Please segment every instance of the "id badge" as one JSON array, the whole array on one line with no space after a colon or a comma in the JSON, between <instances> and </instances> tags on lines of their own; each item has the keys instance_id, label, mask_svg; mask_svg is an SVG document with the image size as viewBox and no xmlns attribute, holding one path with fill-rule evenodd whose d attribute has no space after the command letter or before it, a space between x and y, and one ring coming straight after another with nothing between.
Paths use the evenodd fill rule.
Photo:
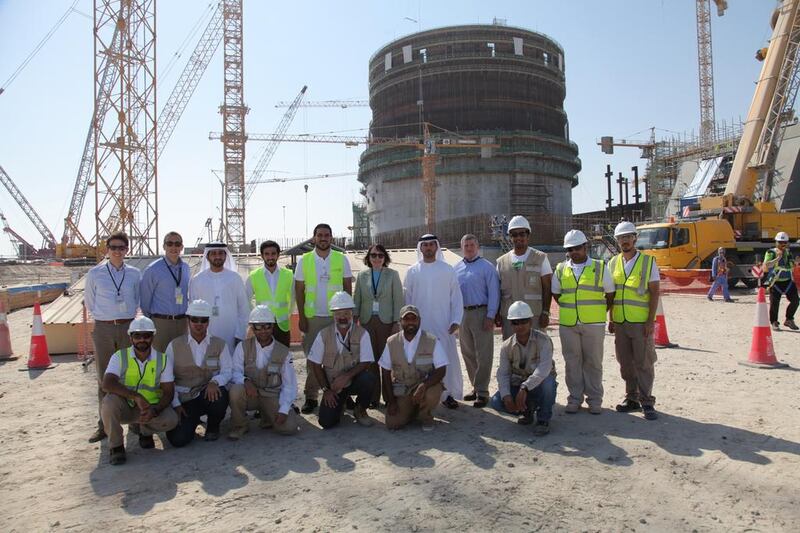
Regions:
<instances>
[{"instance_id":1,"label":"id badge","mask_svg":"<svg viewBox=\"0 0 800 533\"><path fill-rule=\"evenodd\" d=\"M124 296L120 293L118 292L116 295L115 299L116 303L123 303L124 305Z\"/></svg>"},{"instance_id":2,"label":"id badge","mask_svg":"<svg viewBox=\"0 0 800 533\"><path fill-rule=\"evenodd\" d=\"M176 287L175 290L175 301L176 305L182 305L183 303L183 295L180 287Z\"/></svg>"},{"instance_id":3,"label":"id badge","mask_svg":"<svg viewBox=\"0 0 800 533\"><path fill-rule=\"evenodd\" d=\"M127 306L125 302L123 301L119 301L121 302L117 302L118 311L122 313L126 313L127 311Z\"/></svg>"},{"instance_id":4,"label":"id badge","mask_svg":"<svg viewBox=\"0 0 800 533\"><path fill-rule=\"evenodd\" d=\"M219 316L219 307L215 305L215 306L212 307L212 316L216 317Z\"/></svg>"},{"instance_id":5,"label":"id badge","mask_svg":"<svg viewBox=\"0 0 800 533\"><path fill-rule=\"evenodd\" d=\"M372 308L372 312L375 313L379 313L380 307L380 305L378 301L373 301Z\"/></svg>"}]
</instances>

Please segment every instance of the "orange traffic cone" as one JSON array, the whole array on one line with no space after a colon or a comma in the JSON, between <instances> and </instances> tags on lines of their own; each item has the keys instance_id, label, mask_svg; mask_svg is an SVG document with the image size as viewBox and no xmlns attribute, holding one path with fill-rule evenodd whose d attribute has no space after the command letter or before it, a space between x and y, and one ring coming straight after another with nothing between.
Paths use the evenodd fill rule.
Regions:
<instances>
[{"instance_id":1,"label":"orange traffic cone","mask_svg":"<svg viewBox=\"0 0 800 533\"><path fill-rule=\"evenodd\" d=\"M18 359L13 354L10 338L10 333L7 321L6 311L4 302L0 301L0 361L8 361Z\"/></svg>"},{"instance_id":2,"label":"orange traffic cone","mask_svg":"<svg viewBox=\"0 0 800 533\"><path fill-rule=\"evenodd\" d=\"M776 360L772 339L769 319L764 287L760 287L758 291L756 307L755 323L753 327L752 334L751 350L747 361L739 362L743 365L759 368L781 368L789 366Z\"/></svg>"},{"instance_id":3,"label":"orange traffic cone","mask_svg":"<svg viewBox=\"0 0 800 533\"><path fill-rule=\"evenodd\" d=\"M670 342L663 310L661 297L659 297L656 317L654 325L654 342L656 347L661 348L671 348L678 347L678 344Z\"/></svg>"},{"instance_id":4,"label":"orange traffic cone","mask_svg":"<svg viewBox=\"0 0 800 533\"><path fill-rule=\"evenodd\" d=\"M27 365L29 369L40 370L52 368L52 362L48 351L46 339L43 330L43 325L40 304L36 301L34 308L30 353Z\"/></svg>"}]
</instances>

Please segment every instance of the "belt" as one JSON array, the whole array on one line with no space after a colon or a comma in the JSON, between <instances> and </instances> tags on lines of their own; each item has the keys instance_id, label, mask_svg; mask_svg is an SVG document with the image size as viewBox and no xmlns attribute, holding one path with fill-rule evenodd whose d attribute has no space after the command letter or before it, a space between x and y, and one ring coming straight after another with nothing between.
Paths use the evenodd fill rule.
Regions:
<instances>
[{"instance_id":1,"label":"belt","mask_svg":"<svg viewBox=\"0 0 800 533\"><path fill-rule=\"evenodd\" d=\"M153 313L151 313L150 317L153 318L169 320L180 320L186 318L186 314L174 315L168 315Z\"/></svg>"},{"instance_id":2,"label":"belt","mask_svg":"<svg viewBox=\"0 0 800 533\"><path fill-rule=\"evenodd\" d=\"M487 307L487 304L481 304L483 305L478 305L464 306L464 309L467 310L473 310Z\"/></svg>"},{"instance_id":3,"label":"belt","mask_svg":"<svg viewBox=\"0 0 800 533\"><path fill-rule=\"evenodd\" d=\"M106 324L117 325L121 325L130 323L133 319L134 318L125 318L125 319L103 320L101 320L95 319L95 323Z\"/></svg>"}]
</instances>

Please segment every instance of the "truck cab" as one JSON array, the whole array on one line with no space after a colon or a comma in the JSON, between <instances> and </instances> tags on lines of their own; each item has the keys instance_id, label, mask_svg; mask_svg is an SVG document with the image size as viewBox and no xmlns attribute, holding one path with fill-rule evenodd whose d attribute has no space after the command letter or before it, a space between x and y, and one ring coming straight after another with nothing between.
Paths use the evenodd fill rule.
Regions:
<instances>
[{"instance_id":1,"label":"truck cab","mask_svg":"<svg viewBox=\"0 0 800 533\"><path fill-rule=\"evenodd\" d=\"M727 221L716 219L685 221L643 225L638 228L637 248L655 257L660 268L669 269L692 269L709 268L711 260L719 247L730 249L736 247L733 230Z\"/></svg>"}]
</instances>

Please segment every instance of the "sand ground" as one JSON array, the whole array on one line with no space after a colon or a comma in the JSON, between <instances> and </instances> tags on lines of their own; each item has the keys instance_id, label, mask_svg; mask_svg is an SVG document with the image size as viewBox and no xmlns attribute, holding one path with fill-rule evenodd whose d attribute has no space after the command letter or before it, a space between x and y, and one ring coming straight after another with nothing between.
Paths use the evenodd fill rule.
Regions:
<instances>
[{"instance_id":1,"label":"sand ground","mask_svg":"<svg viewBox=\"0 0 800 533\"><path fill-rule=\"evenodd\" d=\"M774 334L775 354L792 368L781 370L752 369L737 364L748 355L755 304L754 295L738 295L736 304L708 303L702 295L669 295L664 300L670 335L681 348L660 350L654 392L661 415L657 422L645 421L640 414L618 414L612 409L625 392L613 354L613 337L607 334L605 364L606 410L599 416L563 413L566 392L557 328L549 329L555 343L559 388L551 435L537 438L509 417L463 404L457 411L437 410L437 430L424 434L418 426L389 433L382 424L362 429L348 417L342 426L323 433L313 416L306 416L298 437L283 437L255 428L240 442L198 440L183 450L172 449L157 437L157 450L141 450L133 434L127 438L128 463L120 468L108 465L106 445L87 443L96 419L95 375L72 356L55 357L56 368L42 372L25 372L31 309L9 315L17 361L0 363L0 529L6 531L81 530L185 530L374 531L493 530L504 531L798 531L800 524L800 334L786 331ZM299 354L295 353L296 369L303 370Z\"/></svg>"}]
</instances>

